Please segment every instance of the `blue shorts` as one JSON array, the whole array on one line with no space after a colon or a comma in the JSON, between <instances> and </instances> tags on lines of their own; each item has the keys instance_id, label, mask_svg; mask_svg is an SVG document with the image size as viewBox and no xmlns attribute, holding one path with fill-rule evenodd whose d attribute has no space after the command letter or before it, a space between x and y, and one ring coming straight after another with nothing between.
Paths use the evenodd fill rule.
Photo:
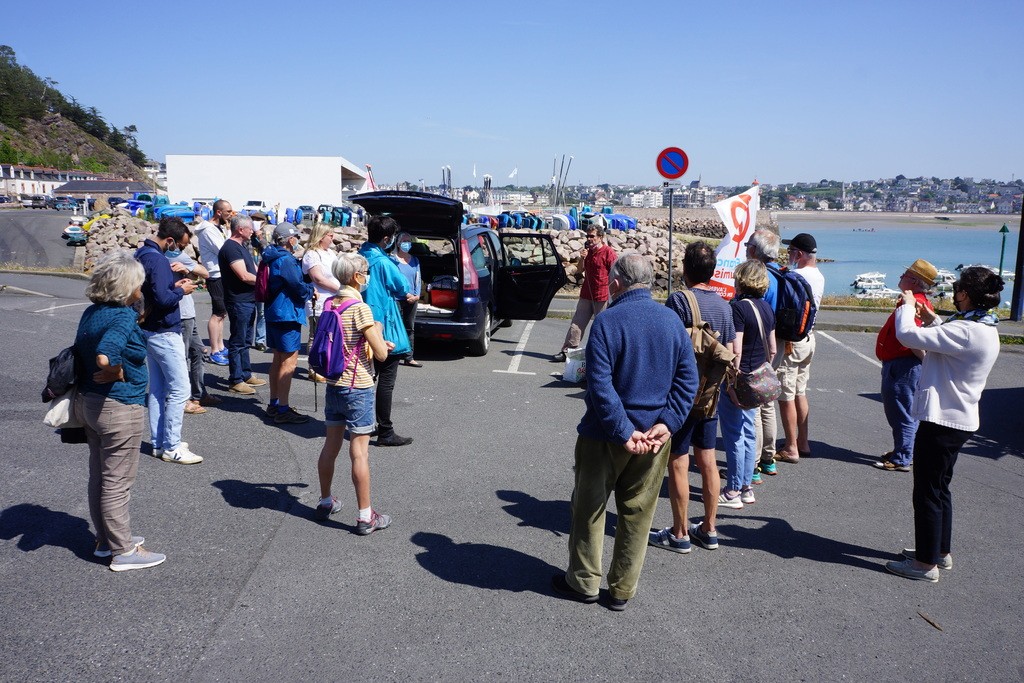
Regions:
<instances>
[{"instance_id":1,"label":"blue shorts","mask_svg":"<svg viewBox=\"0 0 1024 683\"><path fill-rule=\"evenodd\" d=\"M291 353L299 351L301 344L301 323L295 322L267 322L267 344L270 348L283 353Z\"/></svg>"},{"instance_id":2,"label":"blue shorts","mask_svg":"<svg viewBox=\"0 0 1024 683\"><path fill-rule=\"evenodd\" d=\"M716 448L718 420L717 414L711 418L703 419L692 412L678 432L673 435L670 453L674 455L688 454L692 445L697 448L712 449Z\"/></svg>"},{"instance_id":3,"label":"blue shorts","mask_svg":"<svg viewBox=\"0 0 1024 683\"><path fill-rule=\"evenodd\" d=\"M343 387L328 385L326 389L325 408L325 426L330 427L346 427L352 435L368 435L372 432L375 425L375 387L370 387L363 389Z\"/></svg>"}]
</instances>

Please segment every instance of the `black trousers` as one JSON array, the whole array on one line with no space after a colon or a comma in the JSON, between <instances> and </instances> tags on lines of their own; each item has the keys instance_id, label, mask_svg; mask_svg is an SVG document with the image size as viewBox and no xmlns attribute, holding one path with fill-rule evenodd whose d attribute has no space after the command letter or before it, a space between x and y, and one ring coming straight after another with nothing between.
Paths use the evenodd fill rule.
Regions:
<instances>
[{"instance_id":1,"label":"black trousers","mask_svg":"<svg viewBox=\"0 0 1024 683\"><path fill-rule=\"evenodd\" d=\"M396 382L398 369L401 358L390 354L385 361L376 363L377 381L375 409L378 433L378 439L391 437L395 433L391 417L393 395Z\"/></svg>"},{"instance_id":2,"label":"black trousers","mask_svg":"<svg viewBox=\"0 0 1024 683\"><path fill-rule=\"evenodd\" d=\"M410 351L407 357L414 358L414 327L418 304L417 302L409 302L403 299L398 302L401 310L403 323L409 338Z\"/></svg>"},{"instance_id":3,"label":"black trousers","mask_svg":"<svg viewBox=\"0 0 1024 683\"><path fill-rule=\"evenodd\" d=\"M928 564L937 564L941 556L950 553L953 505L949 487L959 450L974 433L922 421L919 425L914 444L913 477L913 500L915 527L916 557L918 561Z\"/></svg>"}]
</instances>

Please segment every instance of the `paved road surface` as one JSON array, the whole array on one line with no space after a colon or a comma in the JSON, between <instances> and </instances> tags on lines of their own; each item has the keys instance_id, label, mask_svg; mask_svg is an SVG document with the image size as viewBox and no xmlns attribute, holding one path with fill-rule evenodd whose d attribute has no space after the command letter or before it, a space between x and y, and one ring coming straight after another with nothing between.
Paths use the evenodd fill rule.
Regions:
<instances>
[{"instance_id":1,"label":"paved road surface","mask_svg":"<svg viewBox=\"0 0 1024 683\"><path fill-rule=\"evenodd\" d=\"M63 445L40 423L43 407L38 398L47 359L70 341L84 302L81 282L1 273L0 282L56 297L0 293L0 344L8 353L0 375L7 394L0 443L0 610L4 625L0 649L4 680L662 680L1020 680L1024 675L1022 582L1024 438L1019 419L1024 382L1024 353L1004 348L984 398L982 431L964 450L954 479L956 567L934 585L894 578L882 564L913 541L910 475L878 471L867 464L889 445L878 395L878 368L871 363L872 335L833 331L821 334L811 382L813 456L757 487L758 504L720 514L721 550L682 556L651 548L637 594L624 614L566 602L550 595L549 577L565 567L573 443L584 391L551 375L559 367L547 360L564 335L566 320L522 323L498 331L488 357L466 357L438 344L417 349L424 369L400 369L394 415L398 431L416 438L409 448L371 450L374 505L395 518L392 528L365 538L354 535L354 500L341 457L335 489L346 509L325 526L310 520L317 497L315 464L323 436L322 388L315 411L313 384L295 381L292 404L315 415L311 423L282 430L260 417L267 391L241 399L226 394L223 368L209 368L212 390L226 398L223 408L186 418L185 438L207 461L189 468L142 457L132 501L133 530L170 558L159 568L117 575L94 559L86 498L87 448ZM660 501L655 523L669 523L668 500ZM255 353L256 372L266 372L271 356ZM209 314L208 300L199 296L200 319Z\"/></svg>"},{"instance_id":2,"label":"paved road surface","mask_svg":"<svg viewBox=\"0 0 1024 683\"><path fill-rule=\"evenodd\" d=\"M4 209L0 211L0 264L16 263L26 267L47 267L56 268L70 266L75 252L74 248L68 247L60 236L72 213L53 210Z\"/></svg>"}]
</instances>

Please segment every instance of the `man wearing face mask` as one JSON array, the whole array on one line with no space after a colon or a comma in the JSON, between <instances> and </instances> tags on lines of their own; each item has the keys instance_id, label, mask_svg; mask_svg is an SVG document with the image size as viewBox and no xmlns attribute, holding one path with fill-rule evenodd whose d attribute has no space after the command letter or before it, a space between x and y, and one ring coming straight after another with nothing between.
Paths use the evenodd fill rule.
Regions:
<instances>
[{"instance_id":1,"label":"man wearing face mask","mask_svg":"<svg viewBox=\"0 0 1024 683\"><path fill-rule=\"evenodd\" d=\"M358 253L367 259L369 280L363 293L365 303L369 305L373 313L374 320L382 324L384 340L394 345L386 360L377 364L378 378L375 407L377 423L377 446L403 446L412 442L412 438L396 435L391 418L392 401L400 360L410 352L409 340L396 299L401 298L412 302L415 295L410 292L408 282L386 251L392 248L400 228L396 220L387 216L372 216L367 223L368 240L361 246Z\"/></svg>"},{"instance_id":2,"label":"man wearing face mask","mask_svg":"<svg viewBox=\"0 0 1024 683\"><path fill-rule=\"evenodd\" d=\"M270 401L266 414L274 419L275 424L300 424L308 421L310 416L301 414L288 405L292 377L294 373L301 341L301 332L305 317L305 303L312 296L313 286L304 281L299 263L293 254L299 241L299 231L293 223L283 222L276 226L273 233L273 244L263 249L262 260L268 267L268 293L265 311L269 346L273 351L273 359L269 373Z\"/></svg>"},{"instance_id":3,"label":"man wearing face mask","mask_svg":"<svg viewBox=\"0 0 1024 683\"><path fill-rule=\"evenodd\" d=\"M160 222L155 239L146 239L134 255L144 268L145 278L142 288L145 311L140 325L146 338L148 367L150 376L147 399L153 455L166 461L182 464L197 464L204 459L190 450L186 442L181 441L181 430L186 402L189 396L189 380L179 307L182 297L195 291L195 283L187 277L178 279L165 255L169 249L183 249L190 243L191 231L179 218L164 218Z\"/></svg>"},{"instance_id":4,"label":"man wearing face mask","mask_svg":"<svg viewBox=\"0 0 1024 683\"><path fill-rule=\"evenodd\" d=\"M411 235L407 233L402 233L396 237L396 247L392 256L401 272L409 282L410 293L413 298L401 297L397 299L400 307L406 332L409 338L410 350L408 356L401 362L406 366L419 368L423 365L414 359L414 328L419 296L422 289L422 281L419 262L418 258L410 253L413 244Z\"/></svg>"}]
</instances>

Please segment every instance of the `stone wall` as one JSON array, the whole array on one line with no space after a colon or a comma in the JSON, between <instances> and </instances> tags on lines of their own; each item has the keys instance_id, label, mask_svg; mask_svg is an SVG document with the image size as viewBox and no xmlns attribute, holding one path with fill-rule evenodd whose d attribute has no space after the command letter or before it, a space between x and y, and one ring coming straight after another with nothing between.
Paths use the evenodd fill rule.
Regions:
<instances>
[{"instance_id":1,"label":"stone wall","mask_svg":"<svg viewBox=\"0 0 1024 683\"><path fill-rule=\"evenodd\" d=\"M666 289L668 282L668 228L667 209L641 210L666 213L665 218L650 214L639 217L638 228L634 231L609 230L606 236L607 243L620 253L629 249L649 256L654 260L657 289ZM85 267L88 272L99 256L115 248L134 249L145 239L155 235L156 224L131 216L123 210L116 210L110 218L96 221L92 226L86 249ZM675 210L673 214L673 274L677 279L682 270L682 257L686 244L695 240L704 239L716 245L726 233L725 227L712 210ZM582 284L583 276L580 252L584 246L585 236L584 231L550 231L544 231L551 236L567 274L570 290ZM360 226L336 228L334 246L340 252L355 251L365 240L365 233ZM777 227L771 224L766 210L759 216L758 227L769 227L777 231ZM303 240L308 234L310 225L303 225Z\"/></svg>"}]
</instances>

